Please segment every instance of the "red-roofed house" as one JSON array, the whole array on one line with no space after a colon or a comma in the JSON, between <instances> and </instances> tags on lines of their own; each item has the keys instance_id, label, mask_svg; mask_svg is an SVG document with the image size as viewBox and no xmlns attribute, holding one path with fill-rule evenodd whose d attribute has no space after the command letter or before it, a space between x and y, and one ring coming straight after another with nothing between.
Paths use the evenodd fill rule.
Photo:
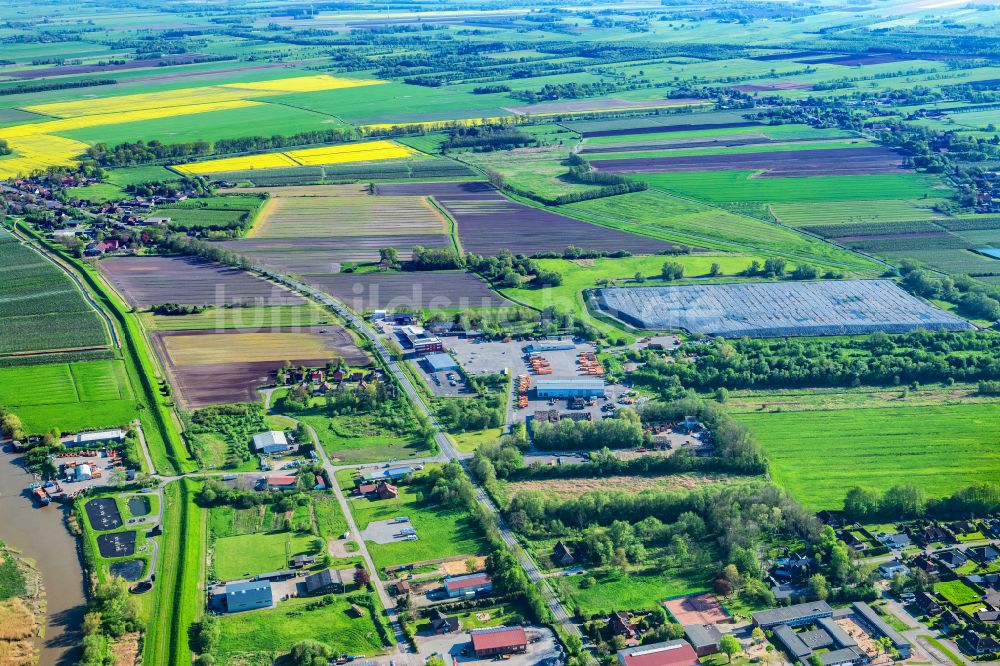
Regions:
<instances>
[{"instance_id":1,"label":"red-roofed house","mask_svg":"<svg viewBox=\"0 0 1000 666\"><path fill-rule=\"evenodd\" d=\"M659 643L639 646L622 650L617 653L620 666L693 666L698 663L698 657L690 644L683 640L676 640Z\"/></svg>"},{"instance_id":2,"label":"red-roofed house","mask_svg":"<svg viewBox=\"0 0 1000 666\"><path fill-rule=\"evenodd\" d=\"M498 628L480 630L471 632L473 650L478 658L508 654L522 653L526 652L528 642L525 630L520 627L496 627Z\"/></svg>"},{"instance_id":3,"label":"red-roofed house","mask_svg":"<svg viewBox=\"0 0 1000 666\"><path fill-rule=\"evenodd\" d=\"M356 492L358 495L365 496L376 492L377 488L377 484L370 483L368 484L362 484L356 487Z\"/></svg>"},{"instance_id":4,"label":"red-roofed house","mask_svg":"<svg viewBox=\"0 0 1000 666\"><path fill-rule=\"evenodd\" d=\"M492 591L492 582L489 576L483 573L467 575L444 579L444 591L447 597L454 598L473 595Z\"/></svg>"},{"instance_id":5,"label":"red-roofed house","mask_svg":"<svg viewBox=\"0 0 1000 666\"><path fill-rule=\"evenodd\" d=\"M376 492L379 498L384 500L387 499L395 499L398 495L398 491L397 487L384 481L378 483Z\"/></svg>"}]
</instances>

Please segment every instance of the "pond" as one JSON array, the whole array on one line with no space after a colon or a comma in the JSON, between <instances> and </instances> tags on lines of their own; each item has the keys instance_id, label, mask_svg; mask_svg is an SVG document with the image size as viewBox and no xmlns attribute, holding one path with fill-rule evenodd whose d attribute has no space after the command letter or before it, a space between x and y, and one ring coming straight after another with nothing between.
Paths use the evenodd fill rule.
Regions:
<instances>
[{"instance_id":1,"label":"pond","mask_svg":"<svg viewBox=\"0 0 1000 666\"><path fill-rule=\"evenodd\" d=\"M127 504L129 511L133 516L138 517L145 516L150 513L151 507L148 497L142 496L132 496L128 499Z\"/></svg>"}]
</instances>

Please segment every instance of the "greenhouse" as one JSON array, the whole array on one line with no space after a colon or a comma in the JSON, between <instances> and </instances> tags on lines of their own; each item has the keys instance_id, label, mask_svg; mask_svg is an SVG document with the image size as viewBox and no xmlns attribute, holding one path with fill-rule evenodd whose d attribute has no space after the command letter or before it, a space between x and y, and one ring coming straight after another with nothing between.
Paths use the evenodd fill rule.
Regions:
<instances>
[{"instance_id":1,"label":"greenhouse","mask_svg":"<svg viewBox=\"0 0 1000 666\"><path fill-rule=\"evenodd\" d=\"M891 280L851 280L847 281L778 282L598 289L596 293L598 305L610 315L639 328L656 330L681 329L691 332L732 337L769 337L868 334L875 332L902 333L921 328L931 330L964 330L974 328L970 323L909 294Z\"/></svg>"}]
</instances>

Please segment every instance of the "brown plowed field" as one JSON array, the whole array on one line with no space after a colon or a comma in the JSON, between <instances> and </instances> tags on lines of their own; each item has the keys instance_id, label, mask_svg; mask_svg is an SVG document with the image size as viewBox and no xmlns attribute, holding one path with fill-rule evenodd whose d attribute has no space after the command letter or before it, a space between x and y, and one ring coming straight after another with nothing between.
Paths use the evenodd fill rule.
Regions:
<instances>
[{"instance_id":1,"label":"brown plowed field","mask_svg":"<svg viewBox=\"0 0 1000 666\"><path fill-rule=\"evenodd\" d=\"M221 331L159 331L151 334L153 346L169 374L181 406L190 409L216 404L260 400L256 388L273 381L275 372L288 360L294 366L302 365L311 366L321 365L335 357L343 357L351 366L367 366L370 362L348 332L337 326L318 326L292 329L272 329L266 332L233 330Z\"/></svg>"},{"instance_id":2,"label":"brown plowed field","mask_svg":"<svg viewBox=\"0 0 1000 666\"><path fill-rule=\"evenodd\" d=\"M449 272L419 272L316 275L307 277L306 282L330 294L358 312L380 309L409 308L415 309L492 308L513 305L508 301L492 292L482 280L471 273Z\"/></svg>"},{"instance_id":3,"label":"brown plowed field","mask_svg":"<svg viewBox=\"0 0 1000 666\"><path fill-rule=\"evenodd\" d=\"M465 251L494 257L501 249L531 255L546 252L562 252L567 246L572 245L588 250L609 251L626 250L635 254L650 254L671 248L670 243L594 225L557 214L548 210L523 205L508 199L485 182L435 182L431 183L394 183L378 185L378 194L385 196L412 196L417 193L432 197L456 220L461 245Z\"/></svg>"},{"instance_id":4,"label":"brown plowed field","mask_svg":"<svg viewBox=\"0 0 1000 666\"><path fill-rule=\"evenodd\" d=\"M291 291L236 268L195 257L113 257L100 260L98 267L132 307L147 308L153 305L171 303L194 306L209 305L217 306L250 304L263 305L297 305L306 303L304 299Z\"/></svg>"},{"instance_id":5,"label":"brown plowed field","mask_svg":"<svg viewBox=\"0 0 1000 666\"><path fill-rule=\"evenodd\" d=\"M893 173L900 169L902 161L899 155L889 149L878 147L863 148L821 149L732 154L665 157L630 159L595 160L591 162L594 167L610 173L656 173L759 169L766 171L757 177L781 177L835 175L859 175Z\"/></svg>"}]
</instances>

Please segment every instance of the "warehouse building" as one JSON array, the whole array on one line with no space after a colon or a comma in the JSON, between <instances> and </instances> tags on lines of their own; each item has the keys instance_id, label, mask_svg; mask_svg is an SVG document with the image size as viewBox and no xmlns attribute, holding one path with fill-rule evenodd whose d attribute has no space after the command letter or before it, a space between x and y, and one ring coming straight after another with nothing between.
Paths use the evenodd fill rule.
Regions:
<instances>
[{"instance_id":1,"label":"warehouse building","mask_svg":"<svg viewBox=\"0 0 1000 666\"><path fill-rule=\"evenodd\" d=\"M440 339L430 334L422 327L415 325L407 325L399 329L401 335L410 348L417 354L426 354L443 351L443 345Z\"/></svg>"},{"instance_id":2,"label":"warehouse building","mask_svg":"<svg viewBox=\"0 0 1000 666\"><path fill-rule=\"evenodd\" d=\"M71 443L75 447L91 447L105 444L118 443L124 441L126 436L125 432L121 428L101 431L78 433Z\"/></svg>"},{"instance_id":3,"label":"warehouse building","mask_svg":"<svg viewBox=\"0 0 1000 666\"><path fill-rule=\"evenodd\" d=\"M555 379L551 380L539 380L535 381L537 397L543 399L553 398L596 397L603 397L605 393L605 385L603 381L598 379L580 379L560 380Z\"/></svg>"},{"instance_id":4,"label":"warehouse building","mask_svg":"<svg viewBox=\"0 0 1000 666\"><path fill-rule=\"evenodd\" d=\"M449 355L445 353L431 353L424 356L423 360L429 372L433 373L458 370L459 366L457 362Z\"/></svg>"},{"instance_id":5,"label":"warehouse building","mask_svg":"<svg viewBox=\"0 0 1000 666\"><path fill-rule=\"evenodd\" d=\"M271 585L270 581L261 581L257 580L232 583L225 585L225 600L227 612L234 612L264 608L269 608L274 605Z\"/></svg>"},{"instance_id":6,"label":"warehouse building","mask_svg":"<svg viewBox=\"0 0 1000 666\"><path fill-rule=\"evenodd\" d=\"M482 658L493 656L514 654L527 652L528 639L525 630L521 627L498 627L489 629L484 629L470 632L473 650L477 658Z\"/></svg>"},{"instance_id":7,"label":"warehouse building","mask_svg":"<svg viewBox=\"0 0 1000 666\"><path fill-rule=\"evenodd\" d=\"M259 454L268 454L286 451L291 448L283 431L269 431L268 432L260 433L253 436L253 444L255 451Z\"/></svg>"}]
</instances>

